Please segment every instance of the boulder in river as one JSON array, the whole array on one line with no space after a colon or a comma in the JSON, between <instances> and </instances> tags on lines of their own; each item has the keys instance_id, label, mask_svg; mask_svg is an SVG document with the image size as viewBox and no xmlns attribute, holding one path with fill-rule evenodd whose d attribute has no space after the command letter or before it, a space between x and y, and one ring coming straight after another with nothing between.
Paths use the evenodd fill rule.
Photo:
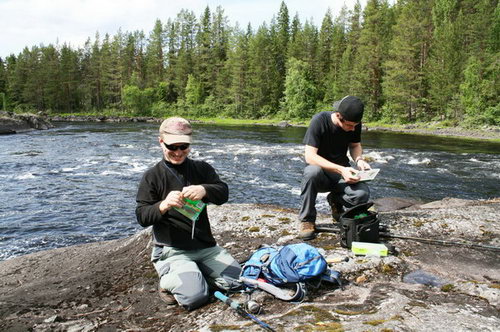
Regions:
<instances>
[{"instance_id":1,"label":"boulder in river","mask_svg":"<svg viewBox=\"0 0 500 332\"><path fill-rule=\"evenodd\" d=\"M14 134L20 132L37 129L38 130L44 130L54 127L45 117L41 115L29 114L17 114L9 112L0 111L0 135L5 134Z\"/></svg>"}]
</instances>

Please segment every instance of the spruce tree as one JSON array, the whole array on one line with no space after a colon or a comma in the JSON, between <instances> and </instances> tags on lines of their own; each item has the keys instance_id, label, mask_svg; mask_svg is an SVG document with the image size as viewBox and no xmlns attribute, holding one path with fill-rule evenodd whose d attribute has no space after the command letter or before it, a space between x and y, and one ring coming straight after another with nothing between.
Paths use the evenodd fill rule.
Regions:
<instances>
[{"instance_id":1,"label":"spruce tree","mask_svg":"<svg viewBox=\"0 0 500 332\"><path fill-rule=\"evenodd\" d=\"M486 42L488 46L489 51L494 54L500 52L500 2L496 2L498 3L493 11L492 20L492 24L490 28L488 28L488 33Z\"/></svg>"},{"instance_id":2,"label":"spruce tree","mask_svg":"<svg viewBox=\"0 0 500 332\"><path fill-rule=\"evenodd\" d=\"M333 69L333 63L332 59L335 35L333 21L330 9L328 9L324 17L319 34L318 51L318 59L317 70L318 74L317 79L319 83L318 98L322 100L331 83L331 73Z\"/></svg>"},{"instance_id":3,"label":"spruce tree","mask_svg":"<svg viewBox=\"0 0 500 332\"><path fill-rule=\"evenodd\" d=\"M325 102L330 103L343 97L342 89L341 72L342 56L346 49L346 35L348 14L347 9L344 4L341 10L340 15L334 20L331 51L331 67L329 71L329 75L325 84L325 94L323 100Z\"/></svg>"},{"instance_id":4,"label":"spruce tree","mask_svg":"<svg viewBox=\"0 0 500 332\"><path fill-rule=\"evenodd\" d=\"M154 27L149 36L146 49L145 59L147 87L154 87L158 85L164 78L164 47L165 49L164 40L164 33L163 26L160 20L158 18L154 25Z\"/></svg>"},{"instance_id":5,"label":"spruce tree","mask_svg":"<svg viewBox=\"0 0 500 332\"><path fill-rule=\"evenodd\" d=\"M176 87L176 91L180 97L184 98L185 94L185 89L188 77L188 75L194 73L195 55L196 57L195 51L196 41L195 39L197 26L196 17L192 11L185 10L181 10L176 19L179 28L177 37L178 39L178 49L174 68L172 68L173 72L173 82Z\"/></svg>"},{"instance_id":6,"label":"spruce tree","mask_svg":"<svg viewBox=\"0 0 500 332\"><path fill-rule=\"evenodd\" d=\"M44 65L51 66L50 59L47 55L42 53L42 49L37 46L33 46L31 49L25 48L22 54L23 61L19 61L16 69L21 72L23 70L22 76L24 80L22 91L22 103L26 105L29 108L44 110L46 109L46 104L47 98L44 93L47 86L46 86L43 75L47 73L48 68L44 68L42 73L41 61L43 56ZM46 78L53 84L53 78L51 77ZM56 91L53 88L50 92Z\"/></svg>"},{"instance_id":7,"label":"spruce tree","mask_svg":"<svg viewBox=\"0 0 500 332\"><path fill-rule=\"evenodd\" d=\"M4 60L0 57L0 91L1 93L5 93L6 91L7 82L6 71L6 64ZM0 102L0 106L2 105Z\"/></svg>"},{"instance_id":8,"label":"spruce tree","mask_svg":"<svg viewBox=\"0 0 500 332\"><path fill-rule=\"evenodd\" d=\"M288 50L287 57L288 59L292 58L301 59L305 58L305 52L303 48L302 31L302 25L299 18L298 14L296 14L292 21L291 27L290 38L288 46Z\"/></svg>"},{"instance_id":9,"label":"spruce tree","mask_svg":"<svg viewBox=\"0 0 500 332\"><path fill-rule=\"evenodd\" d=\"M89 62L89 80L91 91L91 98L92 108L96 110L101 110L103 107L103 77L101 63L101 55L100 38L99 33L96 33L94 43L93 43L90 57Z\"/></svg>"},{"instance_id":10,"label":"spruce tree","mask_svg":"<svg viewBox=\"0 0 500 332\"><path fill-rule=\"evenodd\" d=\"M230 80L229 97L227 101L231 106L228 110L228 115L239 118L247 118L251 117L250 109L251 109L249 89L250 89L250 40L252 37L252 29L249 23L245 32L238 29L235 30L234 39L235 37L235 46L229 53L227 64L227 69L230 74Z\"/></svg>"},{"instance_id":11,"label":"spruce tree","mask_svg":"<svg viewBox=\"0 0 500 332\"><path fill-rule=\"evenodd\" d=\"M178 85L176 78L176 71L178 60L178 54L180 46L180 42L179 33L180 25L178 21L169 19L165 25L165 32L167 48L166 60L165 79L168 88L166 94L166 101L169 103L175 103L182 92L182 87Z\"/></svg>"},{"instance_id":12,"label":"spruce tree","mask_svg":"<svg viewBox=\"0 0 500 332\"><path fill-rule=\"evenodd\" d=\"M109 64L109 68L106 72L108 84L107 101L107 108L120 109L122 105L121 96L121 92L124 85L122 73L123 73L122 64L120 57L123 51L123 47L122 40L119 35L116 35L110 45Z\"/></svg>"},{"instance_id":13,"label":"spruce tree","mask_svg":"<svg viewBox=\"0 0 500 332\"><path fill-rule=\"evenodd\" d=\"M274 56L272 50L272 41L269 29L265 23L260 26L255 35L251 40L249 47L250 62L249 69L249 93L251 101L248 112L250 118L259 118L272 114L273 104L276 100L271 99L275 90L277 77L279 77Z\"/></svg>"},{"instance_id":14,"label":"spruce tree","mask_svg":"<svg viewBox=\"0 0 500 332\"><path fill-rule=\"evenodd\" d=\"M435 0L434 6L432 12L432 16L434 27L434 31L428 64L427 75L429 82L429 100L433 111L429 116L436 116L440 119L456 119L458 115L456 105L453 101L456 96L461 79L462 67L462 58L460 46L463 44L460 38L460 32L458 28L459 11L458 0Z\"/></svg>"},{"instance_id":15,"label":"spruce tree","mask_svg":"<svg viewBox=\"0 0 500 332\"><path fill-rule=\"evenodd\" d=\"M212 70L211 80L213 85L211 94L215 100L220 101L220 104L227 105L227 99L231 83L231 74L229 68L226 64L228 59L228 54L230 47L231 30L229 26L228 19L225 15L222 7L218 6L213 16L211 33L212 51L214 62Z\"/></svg>"},{"instance_id":16,"label":"spruce tree","mask_svg":"<svg viewBox=\"0 0 500 332\"><path fill-rule=\"evenodd\" d=\"M212 19L209 7L207 6L200 20L199 27L196 33L196 43L195 47L196 51L196 62L195 60L196 68L195 73L198 78L199 76L203 89L203 96L209 95L214 85L214 57L212 41Z\"/></svg>"},{"instance_id":17,"label":"spruce tree","mask_svg":"<svg viewBox=\"0 0 500 332\"><path fill-rule=\"evenodd\" d=\"M340 98L349 94L354 94L353 88L354 84L353 70L358 51L358 47L361 30L361 6L358 0L352 11L349 12L349 26L346 33L346 47L342 54L337 80L334 87L334 96Z\"/></svg>"},{"instance_id":18,"label":"spruce tree","mask_svg":"<svg viewBox=\"0 0 500 332\"><path fill-rule=\"evenodd\" d=\"M7 70L5 61L0 57L0 110L7 110Z\"/></svg>"},{"instance_id":19,"label":"spruce tree","mask_svg":"<svg viewBox=\"0 0 500 332\"><path fill-rule=\"evenodd\" d=\"M382 64L387 57L391 33L392 17L389 6L386 0L369 0L364 11L364 16L363 27L360 35L358 51L354 64L352 94L359 96L364 102L366 107L366 119L379 119L381 115L381 108L383 104L382 86L383 74L384 76Z\"/></svg>"},{"instance_id":20,"label":"spruce tree","mask_svg":"<svg viewBox=\"0 0 500 332\"><path fill-rule=\"evenodd\" d=\"M81 97L79 93L79 83L81 80L79 69L79 62L78 53L71 49L70 45L64 44L61 49L60 54L60 67L59 65L60 73L59 75L60 79L60 100L58 110L66 112L74 112L79 110Z\"/></svg>"},{"instance_id":21,"label":"spruce tree","mask_svg":"<svg viewBox=\"0 0 500 332\"><path fill-rule=\"evenodd\" d=\"M388 60L384 63L385 73L383 85L386 103L383 112L384 119L389 122L395 121L410 122L425 116L427 91L427 86L425 82L425 67L428 57L431 26L431 7L423 4L417 0L409 0L398 3L397 8L399 15L393 32L394 36L392 40Z\"/></svg>"},{"instance_id":22,"label":"spruce tree","mask_svg":"<svg viewBox=\"0 0 500 332\"><path fill-rule=\"evenodd\" d=\"M18 101L18 97L19 93L18 91L19 87L18 85L16 90L14 78L14 74L16 70L18 59L15 55L12 54L6 57L5 64L5 72L6 82L5 93L9 102L7 108L14 107Z\"/></svg>"},{"instance_id":23,"label":"spruce tree","mask_svg":"<svg viewBox=\"0 0 500 332\"><path fill-rule=\"evenodd\" d=\"M302 33L303 44L305 52L305 56L302 60L308 64L312 77L314 84L318 85L319 83L318 79L320 70L318 66L318 46L319 42L318 35L318 31L316 27L313 23L306 20Z\"/></svg>"},{"instance_id":24,"label":"spruce tree","mask_svg":"<svg viewBox=\"0 0 500 332\"><path fill-rule=\"evenodd\" d=\"M78 110L86 112L90 111L93 107L92 100L92 88L91 90L92 78L91 64L92 56L92 44L90 38L88 38L85 43L83 48L79 50L80 74L81 79L78 86L78 90L81 100L79 105Z\"/></svg>"},{"instance_id":25,"label":"spruce tree","mask_svg":"<svg viewBox=\"0 0 500 332\"><path fill-rule=\"evenodd\" d=\"M111 43L109 34L105 34L99 54L98 62L99 70L99 75L101 91L101 95L102 101L101 108L105 109L111 106L116 102L115 97L115 88L116 84L115 80L119 79L115 76L114 67L114 51Z\"/></svg>"}]
</instances>

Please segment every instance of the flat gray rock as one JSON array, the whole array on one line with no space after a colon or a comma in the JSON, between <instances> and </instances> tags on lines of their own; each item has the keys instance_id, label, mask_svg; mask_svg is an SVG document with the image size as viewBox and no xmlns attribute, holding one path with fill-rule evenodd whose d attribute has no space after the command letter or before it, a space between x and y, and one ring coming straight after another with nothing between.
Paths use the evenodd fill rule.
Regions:
<instances>
[{"instance_id":1,"label":"flat gray rock","mask_svg":"<svg viewBox=\"0 0 500 332\"><path fill-rule=\"evenodd\" d=\"M458 245L437 245L402 239L385 239L397 248L398 254L385 257L357 257L340 245L338 233L321 233L311 243L327 256L350 257L349 261L330 265L342 273L346 284L345 291L326 283L317 288L310 288L306 300L301 303L282 302L262 292L252 296L265 310L257 316L278 331L497 331L500 324L500 274L499 251L473 248ZM150 262L150 228L131 237L40 252L0 262L0 330L5 331L125 331L216 331L229 330L260 331L259 326L237 315L226 305L215 300L198 310L188 312L177 306L165 306L157 294L157 276ZM388 226L393 234L454 242L464 242L499 247L500 231L498 216L500 199L474 202L474 214L469 205L454 207L444 204L439 208L404 210L380 213L381 222ZM297 242L297 211L266 205L243 205L208 206L214 232L219 242L241 262L261 244L284 244ZM321 214L317 223L331 224L329 216ZM246 295L234 294L231 298L244 302Z\"/></svg>"},{"instance_id":2,"label":"flat gray rock","mask_svg":"<svg viewBox=\"0 0 500 332\"><path fill-rule=\"evenodd\" d=\"M387 198L382 198L374 200L374 206L377 211L382 212L392 211L404 209L415 205L422 204L422 202L414 199L394 197L385 197Z\"/></svg>"}]
</instances>

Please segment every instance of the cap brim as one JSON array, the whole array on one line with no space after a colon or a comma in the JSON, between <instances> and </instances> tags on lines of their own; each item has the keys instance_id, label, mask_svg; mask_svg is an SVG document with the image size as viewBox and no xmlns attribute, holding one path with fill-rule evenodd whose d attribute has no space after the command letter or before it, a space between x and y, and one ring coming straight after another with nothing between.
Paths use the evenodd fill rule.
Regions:
<instances>
[{"instance_id":1,"label":"cap brim","mask_svg":"<svg viewBox=\"0 0 500 332\"><path fill-rule=\"evenodd\" d=\"M162 138L165 143L168 144L183 143L187 143L191 144L192 142L192 136L190 135L178 135L168 134L164 134Z\"/></svg>"}]
</instances>

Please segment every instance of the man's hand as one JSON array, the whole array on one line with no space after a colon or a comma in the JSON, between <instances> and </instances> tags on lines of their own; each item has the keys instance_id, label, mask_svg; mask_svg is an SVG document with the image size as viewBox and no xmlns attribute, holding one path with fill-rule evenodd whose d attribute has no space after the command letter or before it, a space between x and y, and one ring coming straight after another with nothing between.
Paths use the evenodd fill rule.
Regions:
<instances>
[{"instance_id":1,"label":"man's hand","mask_svg":"<svg viewBox=\"0 0 500 332\"><path fill-rule=\"evenodd\" d=\"M192 185L183 188L182 193L183 197L192 200L200 200L204 197L206 196L206 191L204 187L200 185Z\"/></svg>"},{"instance_id":2,"label":"man's hand","mask_svg":"<svg viewBox=\"0 0 500 332\"><path fill-rule=\"evenodd\" d=\"M179 191L171 191L167 196L160 204L159 208L161 213L163 214L167 211L171 209L173 207L177 207L181 208L184 204L184 198L183 194Z\"/></svg>"},{"instance_id":3,"label":"man's hand","mask_svg":"<svg viewBox=\"0 0 500 332\"><path fill-rule=\"evenodd\" d=\"M358 169L361 170L366 170L371 169L371 166L363 159L359 159L356 164L357 164Z\"/></svg>"},{"instance_id":4,"label":"man's hand","mask_svg":"<svg viewBox=\"0 0 500 332\"><path fill-rule=\"evenodd\" d=\"M356 175L358 171L351 167L343 167L341 173L342 176L345 181L345 182L350 184L359 182L360 178Z\"/></svg>"}]
</instances>

